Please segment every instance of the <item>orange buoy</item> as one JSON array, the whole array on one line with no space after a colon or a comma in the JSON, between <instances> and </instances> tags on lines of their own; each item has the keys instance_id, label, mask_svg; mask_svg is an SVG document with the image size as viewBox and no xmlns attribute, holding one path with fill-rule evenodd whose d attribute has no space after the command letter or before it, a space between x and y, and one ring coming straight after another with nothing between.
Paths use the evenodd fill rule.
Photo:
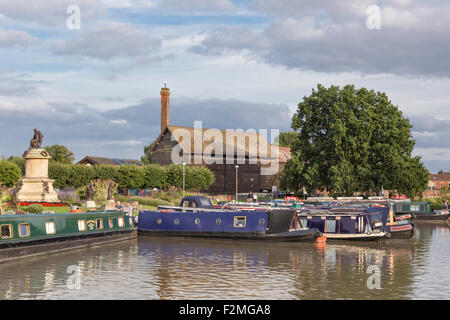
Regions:
<instances>
[{"instance_id":1,"label":"orange buoy","mask_svg":"<svg viewBox=\"0 0 450 320\"><path fill-rule=\"evenodd\" d=\"M327 238L325 235L321 235L323 236L318 237L315 242L316 245L319 246L326 246L326 242Z\"/></svg>"}]
</instances>

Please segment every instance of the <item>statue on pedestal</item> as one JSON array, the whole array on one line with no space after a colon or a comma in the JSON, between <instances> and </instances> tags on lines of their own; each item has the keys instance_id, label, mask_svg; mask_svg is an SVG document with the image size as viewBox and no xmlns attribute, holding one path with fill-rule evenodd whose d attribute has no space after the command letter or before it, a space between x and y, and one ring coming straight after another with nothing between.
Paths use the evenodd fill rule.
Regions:
<instances>
[{"instance_id":1,"label":"statue on pedestal","mask_svg":"<svg viewBox=\"0 0 450 320\"><path fill-rule=\"evenodd\" d=\"M58 202L58 197L53 185L53 180L48 178L48 162L51 157L46 149L42 149L43 134L35 128L33 137L30 141L30 144L28 150L24 152L23 157L26 160L25 165L25 175L19 183L16 192L18 201L29 201L52 202Z\"/></svg>"},{"instance_id":2,"label":"statue on pedestal","mask_svg":"<svg viewBox=\"0 0 450 320\"><path fill-rule=\"evenodd\" d=\"M41 149L42 143L43 135L40 131L35 128L34 131L34 135L30 142L30 145L29 149Z\"/></svg>"}]
</instances>

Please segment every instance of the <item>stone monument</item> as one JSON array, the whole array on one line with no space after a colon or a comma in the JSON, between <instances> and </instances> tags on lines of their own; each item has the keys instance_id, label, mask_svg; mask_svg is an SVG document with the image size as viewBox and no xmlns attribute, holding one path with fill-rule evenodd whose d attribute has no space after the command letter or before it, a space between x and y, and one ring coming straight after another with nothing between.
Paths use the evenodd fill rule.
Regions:
<instances>
[{"instance_id":1,"label":"stone monument","mask_svg":"<svg viewBox=\"0 0 450 320\"><path fill-rule=\"evenodd\" d=\"M26 161L25 176L19 182L16 196L18 201L27 201L50 202L59 202L58 197L53 185L54 180L48 179L48 160L51 158L49 154L46 150L41 148L43 136L41 132L34 128L34 135L30 142L30 146L28 150L24 152L23 157Z\"/></svg>"}]
</instances>

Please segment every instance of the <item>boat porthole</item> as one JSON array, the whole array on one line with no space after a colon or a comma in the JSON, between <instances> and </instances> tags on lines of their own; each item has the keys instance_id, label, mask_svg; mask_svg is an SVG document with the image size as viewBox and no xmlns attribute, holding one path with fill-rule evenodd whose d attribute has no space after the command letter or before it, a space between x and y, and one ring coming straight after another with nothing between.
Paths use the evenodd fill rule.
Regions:
<instances>
[{"instance_id":1,"label":"boat porthole","mask_svg":"<svg viewBox=\"0 0 450 320\"><path fill-rule=\"evenodd\" d=\"M180 221L179 220L177 217L175 220L174 218L174 224L178 225Z\"/></svg>"},{"instance_id":2,"label":"boat porthole","mask_svg":"<svg viewBox=\"0 0 450 320\"><path fill-rule=\"evenodd\" d=\"M258 222L259 222L260 225L264 225L265 221L265 219L264 218L260 218Z\"/></svg>"},{"instance_id":3,"label":"boat porthole","mask_svg":"<svg viewBox=\"0 0 450 320\"><path fill-rule=\"evenodd\" d=\"M200 219L198 218L195 219L195 224L200 224Z\"/></svg>"},{"instance_id":4,"label":"boat porthole","mask_svg":"<svg viewBox=\"0 0 450 320\"><path fill-rule=\"evenodd\" d=\"M158 224L161 224L162 223L162 219L160 218L158 218L157 221Z\"/></svg>"},{"instance_id":5,"label":"boat porthole","mask_svg":"<svg viewBox=\"0 0 450 320\"><path fill-rule=\"evenodd\" d=\"M221 224L221 220L222 219L218 218L216 220L216 225L220 225Z\"/></svg>"}]
</instances>

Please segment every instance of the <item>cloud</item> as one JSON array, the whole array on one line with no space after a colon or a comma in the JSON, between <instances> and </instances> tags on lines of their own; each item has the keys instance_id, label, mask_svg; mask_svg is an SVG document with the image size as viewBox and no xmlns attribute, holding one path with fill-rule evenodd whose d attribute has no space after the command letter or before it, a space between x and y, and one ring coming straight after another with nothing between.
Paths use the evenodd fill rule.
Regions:
<instances>
[{"instance_id":1,"label":"cloud","mask_svg":"<svg viewBox=\"0 0 450 320\"><path fill-rule=\"evenodd\" d=\"M29 23L36 23L40 25L51 26L60 26L66 29L66 21L70 15L67 12L67 8L71 5L78 5L81 10L81 20L84 22L98 16L103 13L106 7L101 0L35 0L31 1L27 0L0 0L0 12L7 17L20 21L23 21Z\"/></svg>"},{"instance_id":2,"label":"cloud","mask_svg":"<svg viewBox=\"0 0 450 320\"><path fill-rule=\"evenodd\" d=\"M413 126L412 132L415 139L417 148L450 148L450 120L440 119L435 118L437 117L426 115L413 115L409 117L410 121Z\"/></svg>"},{"instance_id":3,"label":"cloud","mask_svg":"<svg viewBox=\"0 0 450 320\"><path fill-rule=\"evenodd\" d=\"M63 43L56 46L54 53L58 55L69 55L74 56L95 58L100 60L107 61L115 58L126 57L149 57L153 52L161 47L162 41L156 38L150 37L147 32L136 28L130 24L118 23L111 23L82 33L79 37L68 40Z\"/></svg>"},{"instance_id":4,"label":"cloud","mask_svg":"<svg viewBox=\"0 0 450 320\"><path fill-rule=\"evenodd\" d=\"M203 13L229 13L237 11L232 1L228 0L182 0L184 1L176 0L103 0L103 3L112 8L143 9L149 9L153 12L157 12L173 14L177 14L188 13L192 14Z\"/></svg>"},{"instance_id":5,"label":"cloud","mask_svg":"<svg viewBox=\"0 0 450 320\"><path fill-rule=\"evenodd\" d=\"M9 30L5 30L0 28L0 48L5 48L24 47L28 47L36 44L40 42L40 40L23 31Z\"/></svg>"},{"instance_id":6,"label":"cloud","mask_svg":"<svg viewBox=\"0 0 450 320\"><path fill-rule=\"evenodd\" d=\"M255 59L271 64L284 66L289 68L322 72L355 72L365 74L373 74L390 73L398 75L433 76L450 77L450 26L447 21L450 14L450 5L442 1L434 1L430 3L421 3L414 1L391 1L381 6L381 30L370 30L367 26L367 6L374 2L365 0L360 2L348 1L300 1L292 0L282 1L256 0L251 3L251 8L263 14L269 15L272 19L262 30L239 26L225 26L204 32L204 40L198 45L192 47L191 51L199 54L226 55L232 52L244 52Z\"/></svg>"},{"instance_id":7,"label":"cloud","mask_svg":"<svg viewBox=\"0 0 450 320\"><path fill-rule=\"evenodd\" d=\"M101 111L85 103L53 101L42 104L20 106L0 100L0 111L2 115L0 122L1 129L8 133L8 139L0 139L0 149L5 156L22 154L26 147L34 128L41 130L44 135L44 145L63 144L73 151L78 160L87 155L92 155L121 158L132 158L137 159L143 155L143 147L156 139L160 131L160 97L144 99L140 104L105 111ZM203 120L203 128L232 129L270 129L275 128L283 130L289 129L290 123L289 109L286 105L278 104L257 103L238 100L224 99L197 99L180 97L172 100L170 104L170 123L174 125L193 126L195 120ZM284 127L280 128L281 123Z\"/></svg>"}]
</instances>

